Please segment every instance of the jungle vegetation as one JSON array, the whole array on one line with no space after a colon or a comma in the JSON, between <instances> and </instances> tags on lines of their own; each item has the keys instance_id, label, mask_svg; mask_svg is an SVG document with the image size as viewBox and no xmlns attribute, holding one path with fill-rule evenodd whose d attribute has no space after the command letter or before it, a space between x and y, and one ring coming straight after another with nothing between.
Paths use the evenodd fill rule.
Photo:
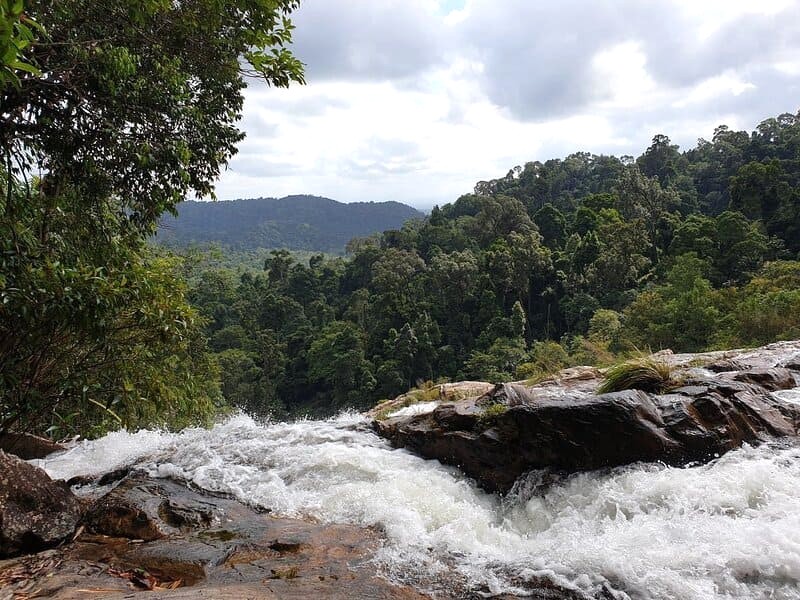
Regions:
<instances>
[{"instance_id":1,"label":"jungle vegetation","mask_svg":"<svg viewBox=\"0 0 800 600\"><path fill-rule=\"evenodd\" d=\"M207 351L202 318L188 302L179 259L151 248L148 242L161 215L189 196L206 196L243 135L238 127L246 76L259 77L275 87L303 82L303 65L288 51L292 28L289 15L298 3L293 0L187 0L177 3L167 0L40 0L24 6L22 0L1 0L0 5L0 389L0 432L13 429L47 432L58 438L78 432L89 436L113 428L165 423L174 427L207 421L225 401L219 391L217 359Z\"/></svg>"},{"instance_id":2,"label":"jungle vegetation","mask_svg":"<svg viewBox=\"0 0 800 600\"><path fill-rule=\"evenodd\" d=\"M751 133L719 126L712 137L683 152L664 135L658 135L639 157L576 154L511 169L503 178L477 182L474 191L432 211L428 218L376 236L350 241L346 258L317 256L301 264L285 251L272 251L261 274L228 268L199 268L193 271L190 300L207 321L206 332L221 369L222 393L230 403L260 415L326 414L350 407L360 409L429 381L473 379L495 381L539 379L563 367L578 364L608 365L647 351L667 348L685 352L756 345L800 335L800 115L785 114L764 121Z\"/></svg>"},{"instance_id":3,"label":"jungle vegetation","mask_svg":"<svg viewBox=\"0 0 800 600\"><path fill-rule=\"evenodd\" d=\"M345 258L316 255L299 262L288 250L272 250L257 271L206 257L179 257L149 243L160 219L188 197L213 196L213 184L244 134L237 128L246 76L258 76L274 87L303 82L303 66L289 51L295 0L147 0L40 0L25 11L21 0L0 0L0 432L28 429L57 437L99 434L112 428L203 423L230 407L280 417L364 408L427 381L538 379L568 364L608 364L633 353L670 347L677 352L751 345L800 336L800 113L766 119L752 133L718 127L712 137L683 152L662 134L638 157L578 154L512 168L504 177L478 182L471 192L398 229L349 241Z\"/></svg>"}]
</instances>

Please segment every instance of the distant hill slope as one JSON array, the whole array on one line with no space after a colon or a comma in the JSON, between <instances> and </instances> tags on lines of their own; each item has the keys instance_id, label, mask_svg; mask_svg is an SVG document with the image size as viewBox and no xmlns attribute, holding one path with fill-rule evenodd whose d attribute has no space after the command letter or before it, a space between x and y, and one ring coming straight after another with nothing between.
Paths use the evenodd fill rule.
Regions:
<instances>
[{"instance_id":1,"label":"distant hill slope","mask_svg":"<svg viewBox=\"0 0 800 600\"><path fill-rule=\"evenodd\" d=\"M348 241L355 237L366 236L389 229L399 229L408 219L421 218L423 214L411 207L397 202L365 202L345 204L325 197L298 195L278 199L270 198L212 202L185 202L179 205L177 218L169 216L162 220L155 240L169 246L215 243L241 250L260 248L283 248L338 253L342 253Z\"/></svg>"}]
</instances>

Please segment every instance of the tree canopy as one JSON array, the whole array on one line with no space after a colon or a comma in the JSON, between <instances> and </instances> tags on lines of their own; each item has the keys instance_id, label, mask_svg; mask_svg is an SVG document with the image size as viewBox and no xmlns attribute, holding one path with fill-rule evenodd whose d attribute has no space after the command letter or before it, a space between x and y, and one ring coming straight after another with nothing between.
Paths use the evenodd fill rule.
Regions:
<instances>
[{"instance_id":1,"label":"tree canopy","mask_svg":"<svg viewBox=\"0 0 800 600\"><path fill-rule=\"evenodd\" d=\"M237 127L246 77L255 76L278 88L303 81L303 65L288 51L292 28L288 15L298 4L291 0L189 0L178 2L167 0L42 0L31 4L27 13L19 0L0 2L0 152L0 244L0 429L52 429L59 434L156 423L177 426L209 417L221 402L214 358L208 353L198 314L187 302L177 259L151 249L146 242L159 217L189 195L211 195L215 179L243 136Z\"/></svg>"},{"instance_id":2,"label":"tree canopy","mask_svg":"<svg viewBox=\"0 0 800 600\"><path fill-rule=\"evenodd\" d=\"M37 65L42 74L22 76L16 85L3 85L0 101L3 123L0 144L8 171L22 177L32 173L42 175L42 192L56 194L65 184L77 189L87 204L114 202L112 208L132 226L151 229L160 215L190 195L209 196L219 172L243 136L236 126L241 114L246 75L259 76L269 84L281 87L303 80L303 66L287 49L293 28L287 14L298 5L297 0L225 0L150 1L40 0L32 8L30 16L45 31L20 51L27 63Z\"/></svg>"},{"instance_id":3,"label":"tree canopy","mask_svg":"<svg viewBox=\"0 0 800 600\"><path fill-rule=\"evenodd\" d=\"M225 340L225 351L243 352L255 369L222 371L232 403L277 414L326 413L348 406L362 407L429 380L475 378L497 380L539 378L571 363L606 364L620 355L661 348L690 351L748 345L798 335L796 282L800 164L800 118L792 114L765 121L751 134L719 127L713 139L683 153L662 134L636 159L581 153L515 168L502 178L477 183L474 192L433 210L430 216L379 236L351 241L348 258L318 258L303 264L277 252L263 274L212 269L195 271L192 298L207 319L212 340ZM281 341L266 347L257 343L261 336ZM266 385L257 392L248 384L251 378Z\"/></svg>"}]
</instances>

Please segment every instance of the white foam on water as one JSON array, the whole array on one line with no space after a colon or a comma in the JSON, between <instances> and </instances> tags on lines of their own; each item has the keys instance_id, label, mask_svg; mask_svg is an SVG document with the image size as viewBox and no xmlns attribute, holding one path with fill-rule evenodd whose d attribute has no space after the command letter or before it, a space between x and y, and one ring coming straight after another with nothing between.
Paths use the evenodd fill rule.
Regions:
<instances>
[{"instance_id":1,"label":"white foam on water","mask_svg":"<svg viewBox=\"0 0 800 600\"><path fill-rule=\"evenodd\" d=\"M78 475L96 476L112 471L120 467L132 464L145 457L151 457L157 453L174 448L176 441L181 438L191 437L192 431L200 432L202 430L187 430L181 435L152 430L142 430L132 434L122 429L95 440L85 440L71 446L68 450L50 455L44 459L32 460L30 462L45 469L53 479L68 479Z\"/></svg>"},{"instance_id":2,"label":"white foam on water","mask_svg":"<svg viewBox=\"0 0 800 600\"><path fill-rule=\"evenodd\" d=\"M370 431L361 416L345 415L326 421L259 424L241 415L208 430L188 430L177 435L150 431L110 434L41 463L52 476L63 478L86 473L100 473L135 461L155 476L184 478L203 488L231 493L243 501L263 506L288 516L310 516L326 521L382 526L388 540L378 557L388 575L406 579L411 572L431 579L448 568L456 568L475 588L491 592L514 591L527 579L545 574L590 594L608 584L623 598L695 600L742 599L800 600L800 447L781 444L736 450L707 465L679 468L650 464L571 476L532 495L501 498L483 492L456 470L393 448Z\"/></svg>"},{"instance_id":3,"label":"white foam on water","mask_svg":"<svg viewBox=\"0 0 800 600\"><path fill-rule=\"evenodd\" d=\"M772 392L773 396L785 402L793 404L800 404L800 388L792 388L794 389L782 390Z\"/></svg>"},{"instance_id":4,"label":"white foam on water","mask_svg":"<svg viewBox=\"0 0 800 600\"><path fill-rule=\"evenodd\" d=\"M436 401L428 402L413 404L393 412L388 415L389 418L398 417L416 416L431 413L439 406L440 402Z\"/></svg>"}]
</instances>

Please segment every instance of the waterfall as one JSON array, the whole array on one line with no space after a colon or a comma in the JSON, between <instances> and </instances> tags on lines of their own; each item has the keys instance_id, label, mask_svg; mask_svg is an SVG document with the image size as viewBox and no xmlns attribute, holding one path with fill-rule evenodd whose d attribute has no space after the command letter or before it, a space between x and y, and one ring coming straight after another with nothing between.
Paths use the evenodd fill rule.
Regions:
<instances>
[{"instance_id":1,"label":"waterfall","mask_svg":"<svg viewBox=\"0 0 800 600\"><path fill-rule=\"evenodd\" d=\"M64 453L36 462L55 478L102 473L133 463L156 477L179 477L208 490L232 494L244 502L268 508L277 514L379 527L387 537L375 560L383 576L435 590L445 573L455 573L473 589L487 594L525 590L525 582L545 576L587 595L604 588L619 599L799 599L800 591L800 446L790 442L739 448L708 464L676 468L653 463L561 477L532 472L505 498L483 492L457 470L393 448L370 431L364 416L345 414L331 420L260 424L246 416L235 416L209 430L116 432L94 441L84 441ZM800 393L781 392L787 401L800 401Z\"/></svg>"}]
</instances>

